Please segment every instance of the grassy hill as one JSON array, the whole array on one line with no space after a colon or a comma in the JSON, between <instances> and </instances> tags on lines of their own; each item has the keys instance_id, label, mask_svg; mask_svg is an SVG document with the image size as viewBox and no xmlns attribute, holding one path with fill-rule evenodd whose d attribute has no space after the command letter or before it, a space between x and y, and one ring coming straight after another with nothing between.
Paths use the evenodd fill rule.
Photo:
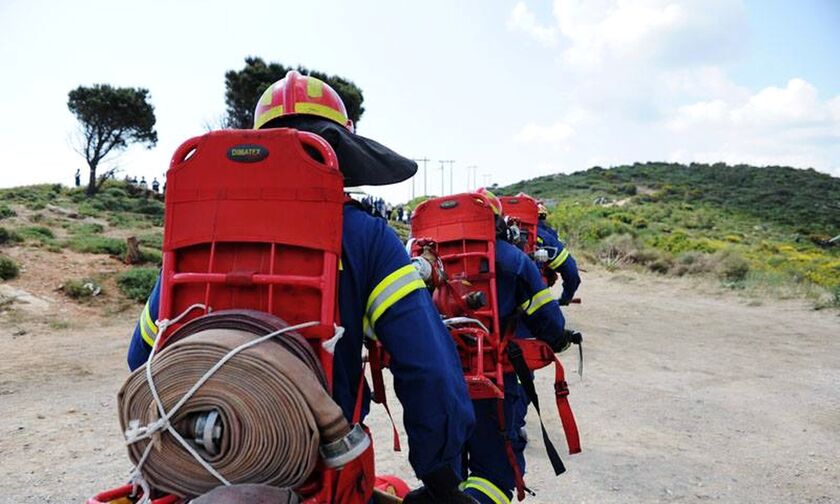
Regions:
<instances>
[{"instance_id":1,"label":"grassy hill","mask_svg":"<svg viewBox=\"0 0 840 504\"><path fill-rule=\"evenodd\" d=\"M98 296L108 298L98 304L109 305L109 309L117 309L132 301L144 301L153 286L161 259L163 203L159 196L121 182L109 182L96 197L88 198L82 189L70 189L60 185L35 185L0 190L0 281L20 276L24 284L37 283L42 270L51 269L56 273L49 278L49 285L31 285L41 295L56 288L69 297L85 303ZM140 254L133 266L123 264L127 251L126 239L131 236L138 239ZM70 262L79 266L77 271L61 273Z\"/></svg>"},{"instance_id":2,"label":"grassy hill","mask_svg":"<svg viewBox=\"0 0 840 504\"><path fill-rule=\"evenodd\" d=\"M546 176L500 188L498 193L513 194L522 191L545 200L551 209L550 219L577 255L610 268L634 267L672 275L715 275L730 287L813 299L816 306L840 306L840 246L828 247L824 242L840 233L840 179L813 171L781 167L648 163L604 169L597 167L575 174ZM0 280L20 275L25 280L26 261L53 261L58 265L70 255L82 265L90 254L90 269L55 279L66 295L87 302L99 285L114 302L142 301L152 286L161 257L163 206L161 197L122 182L109 182L97 196L88 199L83 191L56 185L37 185L0 190ZM140 263L130 267L122 264L129 235L137 238L140 244ZM99 273L103 258L111 265L106 273ZM403 238L409 232L405 225L395 225Z\"/></svg>"},{"instance_id":3,"label":"grassy hill","mask_svg":"<svg viewBox=\"0 0 840 504\"><path fill-rule=\"evenodd\" d=\"M744 165L704 164L637 163L608 169L596 167L578 173L545 176L499 188L502 194L514 194L521 191L545 200L551 209L550 220L578 251L610 267L638 265L660 273L677 274L710 273L718 275L732 287L775 290L784 295L807 295L819 300L818 305L840 304L840 246L828 247L825 242L840 233L840 179L816 171L773 166L762 168Z\"/></svg>"}]
</instances>

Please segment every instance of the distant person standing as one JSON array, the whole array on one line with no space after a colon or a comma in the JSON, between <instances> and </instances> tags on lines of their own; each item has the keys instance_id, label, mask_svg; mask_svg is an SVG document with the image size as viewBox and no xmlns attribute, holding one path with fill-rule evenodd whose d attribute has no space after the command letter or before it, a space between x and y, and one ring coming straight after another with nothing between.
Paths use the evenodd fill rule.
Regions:
<instances>
[{"instance_id":1,"label":"distant person standing","mask_svg":"<svg viewBox=\"0 0 840 504\"><path fill-rule=\"evenodd\" d=\"M148 185L146 180L144 176L142 176L140 180L139 185L141 188L145 190L148 189Z\"/></svg>"},{"instance_id":2,"label":"distant person standing","mask_svg":"<svg viewBox=\"0 0 840 504\"><path fill-rule=\"evenodd\" d=\"M403 222L404 213L404 209L401 205L396 208L397 220L399 222Z\"/></svg>"},{"instance_id":3,"label":"distant person standing","mask_svg":"<svg viewBox=\"0 0 840 504\"><path fill-rule=\"evenodd\" d=\"M159 191L160 185L156 177L155 177L152 182L152 190L156 193L160 192Z\"/></svg>"},{"instance_id":4,"label":"distant person standing","mask_svg":"<svg viewBox=\"0 0 840 504\"><path fill-rule=\"evenodd\" d=\"M75 187L80 187L81 183L81 174L80 169L77 168L76 172L75 173Z\"/></svg>"}]
</instances>

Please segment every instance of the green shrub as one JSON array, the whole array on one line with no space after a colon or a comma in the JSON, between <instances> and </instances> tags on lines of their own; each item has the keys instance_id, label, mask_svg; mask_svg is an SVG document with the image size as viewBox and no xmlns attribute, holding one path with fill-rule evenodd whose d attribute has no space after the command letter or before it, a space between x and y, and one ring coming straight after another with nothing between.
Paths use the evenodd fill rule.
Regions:
<instances>
[{"instance_id":1,"label":"green shrub","mask_svg":"<svg viewBox=\"0 0 840 504\"><path fill-rule=\"evenodd\" d=\"M153 289L159 273L158 268L148 268L136 267L119 274L117 278L117 284L120 290L130 299L140 302L145 302L147 298Z\"/></svg>"},{"instance_id":2,"label":"green shrub","mask_svg":"<svg viewBox=\"0 0 840 504\"><path fill-rule=\"evenodd\" d=\"M152 232L154 233L149 233L138 236L138 242L142 245L154 248L158 250L162 248L163 242L163 236L162 232Z\"/></svg>"},{"instance_id":3,"label":"green shrub","mask_svg":"<svg viewBox=\"0 0 840 504\"><path fill-rule=\"evenodd\" d=\"M706 253L695 251L689 251L681 254L677 257L671 272L675 275L680 276L687 274L696 274L709 273L715 271L715 264L710 255Z\"/></svg>"},{"instance_id":4,"label":"green shrub","mask_svg":"<svg viewBox=\"0 0 840 504\"><path fill-rule=\"evenodd\" d=\"M98 282L90 278L86 278L79 280L70 280L65 282L61 287L62 292L72 299L79 300L86 300L99 295L102 293L102 289Z\"/></svg>"},{"instance_id":5,"label":"green shrub","mask_svg":"<svg viewBox=\"0 0 840 504\"><path fill-rule=\"evenodd\" d=\"M0 227L0 245L18 243L24 240L16 231L8 229L4 227Z\"/></svg>"},{"instance_id":6,"label":"green shrub","mask_svg":"<svg viewBox=\"0 0 840 504\"><path fill-rule=\"evenodd\" d=\"M157 249L139 248L140 255L139 259L141 263L154 264L160 266L162 263L162 252Z\"/></svg>"},{"instance_id":7,"label":"green shrub","mask_svg":"<svg viewBox=\"0 0 840 504\"><path fill-rule=\"evenodd\" d=\"M89 235L102 233L104 230L104 225L97 223L72 223L68 229L69 233L82 235L85 234Z\"/></svg>"},{"instance_id":8,"label":"green shrub","mask_svg":"<svg viewBox=\"0 0 840 504\"><path fill-rule=\"evenodd\" d=\"M672 266L671 261L664 257L651 262L647 266L650 271L660 274L667 274Z\"/></svg>"},{"instance_id":9,"label":"green shrub","mask_svg":"<svg viewBox=\"0 0 840 504\"><path fill-rule=\"evenodd\" d=\"M50 228L43 226L29 226L27 227L19 228L17 231L20 236L26 239L32 239L42 241L56 238L53 232Z\"/></svg>"},{"instance_id":10,"label":"green shrub","mask_svg":"<svg viewBox=\"0 0 840 504\"><path fill-rule=\"evenodd\" d=\"M750 266L747 260L737 253L729 249L725 249L714 254L712 258L716 265L716 271L721 279L728 282L736 282L743 281L746 277L750 270Z\"/></svg>"},{"instance_id":11,"label":"green shrub","mask_svg":"<svg viewBox=\"0 0 840 504\"><path fill-rule=\"evenodd\" d=\"M91 253L106 254L118 256L124 255L126 251L126 245L124 241L120 239L101 236L81 235L75 235L67 242L67 246L72 250L83 253Z\"/></svg>"},{"instance_id":12,"label":"green shrub","mask_svg":"<svg viewBox=\"0 0 840 504\"><path fill-rule=\"evenodd\" d=\"M2 204L1 206L0 204L0 220L16 216L17 214L14 210L7 205L6 204Z\"/></svg>"},{"instance_id":13,"label":"green shrub","mask_svg":"<svg viewBox=\"0 0 840 504\"><path fill-rule=\"evenodd\" d=\"M17 277L19 274L19 268L17 264L10 258L5 256L0 256L0 279L4 280L8 280Z\"/></svg>"}]
</instances>

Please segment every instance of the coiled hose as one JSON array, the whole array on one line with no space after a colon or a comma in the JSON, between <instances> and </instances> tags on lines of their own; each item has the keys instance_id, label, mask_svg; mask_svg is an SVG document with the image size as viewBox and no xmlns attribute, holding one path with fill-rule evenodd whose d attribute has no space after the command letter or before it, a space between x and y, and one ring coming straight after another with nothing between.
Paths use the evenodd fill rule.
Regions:
<instances>
[{"instance_id":1,"label":"coiled hose","mask_svg":"<svg viewBox=\"0 0 840 504\"><path fill-rule=\"evenodd\" d=\"M298 487L311 475L318 461L319 446L341 438L351 430L340 409L327 392L324 375L314 351L303 337L292 331L241 351L221 366L169 420L179 434L189 437L183 429L194 415L214 410L218 411L222 427L215 456L201 451L205 460L230 483L256 483L288 488ZM213 313L190 321L172 335L172 342L150 363L155 386L166 411L170 410L207 371L233 349L249 341L287 326L281 319L264 313L244 310L229 310ZM155 444L140 468L143 478L153 488L181 496L197 496L217 487L221 481L212 475L168 432L162 431L128 445L130 459L138 465L149 442ZM119 417L123 430L154 424L160 416L142 366L129 376L118 396Z\"/></svg>"}]
</instances>

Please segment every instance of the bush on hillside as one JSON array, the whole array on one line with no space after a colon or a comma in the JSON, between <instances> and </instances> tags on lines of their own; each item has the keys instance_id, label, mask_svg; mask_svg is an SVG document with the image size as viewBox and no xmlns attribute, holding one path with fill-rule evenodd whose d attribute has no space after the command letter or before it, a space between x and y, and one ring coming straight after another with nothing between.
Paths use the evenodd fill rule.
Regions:
<instances>
[{"instance_id":1,"label":"bush on hillside","mask_svg":"<svg viewBox=\"0 0 840 504\"><path fill-rule=\"evenodd\" d=\"M2 204L1 206L0 204L0 220L7 218L14 217L18 214L11 208L7 205L6 204Z\"/></svg>"},{"instance_id":2,"label":"bush on hillside","mask_svg":"<svg viewBox=\"0 0 840 504\"><path fill-rule=\"evenodd\" d=\"M18 243L23 241L23 239L16 231L8 229L4 227L0 227L0 245Z\"/></svg>"},{"instance_id":3,"label":"bush on hillside","mask_svg":"<svg viewBox=\"0 0 840 504\"><path fill-rule=\"evenodd\" d=\"M729 282L739 282L745 279L750 270L749 262L736 252L730 249L726 249L713 254L713 260L715 263L718 276L723 280Z\"/></svg>"},{"instance_id":4,"label":"bush on hillside","mask_svg":"<svg viewBox=\"0 0 840 504\"><path fill-rule=\"evenodd\" d=\"M121 291L130 299L140 302L145 302L147 298L153 289L159 273L158 268L147 268L135 267L118 275L117 280L117 284Z\"/></svg>"},{"instance_id":5,"label":"bush on hillside","mask_svg":"<svg viewBox=\"0 0 840 504\"><path fill-rule=\"evenodd\" d=\"M19 274L20 270L18 265L10 258L6 256L0 256L0 279L5 280L16 278Z\"/></svg>"},{"instance_id":6,"label":"bush on hillside","mask_svg":"<svg viewBox=\"0 0 840 504\"><path fill-rule=\"evenodd\" d=\"M61 287L63 293L72 299L83 301L88 300L93 297L100 295L102 293L102 289L98 282L90 278L87 278L79 280L70 280L65 282Z\"/></svg>"},{"instance_id":7,"label":"bush on hillside","mask_svg":"<svg viewBox=\"0 0 840 504\"><path fill-rule=\"evenodd\" d=\"M84 222L80 223L75 223L69 224L68 228L68 232L72 234L79 235L90 235L102 233L104 230L104 225L97 223Z\"/></svg>"},{"instance_id":8,"label":"bush on hillside","mask_svg":"<svg viewBox=\"0 0 840 504\"><path fill-rule=\"evenodd\" d=\"M17 233L22 237L26 239L31 239L39 241L44 241L56 238L53 232L50 228L43 226L28 226L17 229Z\"/></svg>"},{"instance_id":9,"label":"bush on hillside","mask_svg":"<svg viewBox=\"0 0 840 504\"><path fill-rule=\"evenodd\" d=\"M124 240L102 236L81 235L77 235L70 238L67 244L68 248L77 252L84 253L95 253L121 256L125 254L126 246Z\"/></svg>"}]
</instances>

